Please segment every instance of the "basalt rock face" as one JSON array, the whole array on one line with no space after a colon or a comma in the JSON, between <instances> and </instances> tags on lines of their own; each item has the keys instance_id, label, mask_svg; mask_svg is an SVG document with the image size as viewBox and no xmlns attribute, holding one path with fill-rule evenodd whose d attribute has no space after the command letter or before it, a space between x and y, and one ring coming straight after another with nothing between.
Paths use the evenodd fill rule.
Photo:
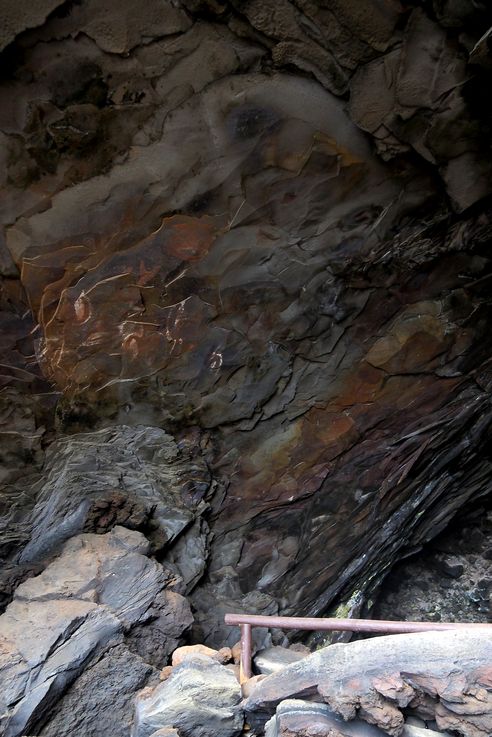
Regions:
<instances>
[{"instance_id":1,"label":"basalt rock face","mask_svg":"<svg viewBox=\"0 0 492 737\"><path fill-rule=\"evenodd\" d=\"M406 635L394 635L345 644L336 644L320 650L259 682L244 704L249 724L260 730L268 717L286 699L309 697L315 701L324 701L336 716L349 722L358 719L378 727L384 734L401 737L405 729L405 714L413 713L427 720L435 720L440 730L452 730L464 737L486 737L492 729L490 662L492 642L489 631L482 629L452 632L430 632ZM349 734L357 735L356 723ZM325 733L330 734L328 725Z\"/></svg>"},{"instance_id":2,"label":"basalt rock face","mask_svg":"<svg viewBox=\"0 0 492 737\"><path fill-rule=\"evenodd\" d=\"M3 603L8 604L18 583L42 570L72 535L107 532L117 523L143 532L152 544L152 554L182 578L195 609L196 635L209 644L233 644L238 634L220 626L221 614L229 608L312 615L347 602L357 611L396 559L438 534L465 504L490 493L491 354L489 241L492 232L488 30L492 11L475 2L288 1L154 0L145 3L81 0L77 2L5 3L0 119L3 188L0 235L2 358L1 406Z\"/></svg>"},{"instance_id":3,"label":"basalt rock face","mask_svg":"<svg viewBox=\"0 0 492 737\"><path fill-rule=\"evenodd\" d=\"M492 510L489 505L480 507L461 517L458 522L451 524L445 532L438 536L419 553L396 565L384 582L381 596L377 597L373 615L379 619L393 618L411 620L455 621L484 623L492 621Z\"/></svg>"},{"instance_id":4,"label":"basalt rock face","mask_svg":"<svg viewBox=\"0 0 492 737\"><path fill-rule=\"evenodd\" d=\"M31 578L16 588L14 599L0 618L1 645L0 662L1 707L0 732L7 737L36 733L49 721L42 735L81 734L127 734L132 718L132 699L136 690L146 684L156 671L151 662L158 666L165 661L178 644L183 633L192 622L189 604L176 590L180 585L175 576L149 557L149 545L141 533L117 526L105 535L89 534L74 536L64 546L59 556L39 575ZM140 632L145 625L145 636Z\"/></svg>"}]
</instances>

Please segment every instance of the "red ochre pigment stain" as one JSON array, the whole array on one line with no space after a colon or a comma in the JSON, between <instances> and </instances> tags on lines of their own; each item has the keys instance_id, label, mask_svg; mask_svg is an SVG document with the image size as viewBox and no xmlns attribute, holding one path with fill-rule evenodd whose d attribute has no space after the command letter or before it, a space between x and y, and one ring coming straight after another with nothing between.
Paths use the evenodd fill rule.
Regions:
<instances>
[{"instance_id":1,"label":"red ochre pigment stain","mask_svg":"<svg viewBox=\"0 0 492 737\"><path fill-rule=\"evenodd\" d=\"M163 224L164 233L166 237L166 250L169 254L182 261L196 261L204 257L209 251L216 237L216 229L211 219L206 217L198 218L181 215L177 215L164 219Z\"/></svg>"}]
</instances>

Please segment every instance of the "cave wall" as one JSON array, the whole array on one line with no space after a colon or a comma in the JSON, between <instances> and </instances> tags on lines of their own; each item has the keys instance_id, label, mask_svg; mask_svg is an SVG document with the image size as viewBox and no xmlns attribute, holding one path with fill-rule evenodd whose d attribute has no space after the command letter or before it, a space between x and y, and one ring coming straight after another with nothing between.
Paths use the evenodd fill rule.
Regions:
<instances>
[{"instance_id":1,"label":"cave wall","mask_svg":"<svg viewBox=\"0 0 492 737\"><path fill-rule=\"evenodd\" d=\"M464 505L490 493L491 354L490 243L491 228L490 81L489 34L492 12L473 0L400 3L396 0L230 0L153 0L137 6L126 0L3 3L0 119L2 168L1 303L2 377L1 407L3 600L7 603L19 581L41 571L72 535L110 530L116 523L142 531L151 542L153 555L181 575L194 608L196 636L216 645L236 636L219 623L225 609L306 614L360 608L397 558L435 536Z\"/></svg>"}]
</instances>

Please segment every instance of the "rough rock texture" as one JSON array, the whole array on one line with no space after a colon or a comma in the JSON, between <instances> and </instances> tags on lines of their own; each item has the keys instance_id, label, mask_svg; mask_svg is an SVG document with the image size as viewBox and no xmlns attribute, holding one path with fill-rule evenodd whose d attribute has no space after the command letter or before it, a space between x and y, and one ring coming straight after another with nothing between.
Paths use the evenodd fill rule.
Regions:
<instances>
[{"instance_id":1,"label":"rough rock texture","mask_svg":"<svg viewBox=\"0 0 492 737\"><path fill-rule=\"evenodd\" d=\"M324 704L310 702L294 699L287 699L278 705L275 715L265 724L265 737L385 737L387 733L378 728L356 719L348 722L338 717ZM424 728L420 728L406 722L403 728L401 737L450 737L449 733L427 729L423 721Z\"/></svg>"},{"instance_id":2,"label":"rough rock texture","mask_svg":"<svg viewBox=\"0 0 492 737\"><path fill-rule=\"evenodd\" d=\"M481 507L455 521L448 530L437 537L420 553L408 560L398 564L385 580L381 594L377 597L373 612L374 618L387 619L482 622L492 622L492 511L489 507Z\"/></svg>"},{"instance_id":3,"label":"rough rock texture","mask_svg":"<svg viewBox=\"0 0 492 737\"><path fill-rule=\"evenodd\" d=\"M352 643L331 645L259 682L245 703L248 722L255 726L262 726L278 704L286 699L306 696L325 701L334 712L347 721L358 717L378 727L393 737L402 735L404 727L404 710L409 709L420 716L435 719L439 728L454 730L464 737L485 737L492 732L492 635L487 630L461 631L389 636Z\"/></svg>"},{"instance_id":4,"label":"rough rock texture","mask_svg":"<svg viewBox=\"0 0 492 737\"><path fill-rule=\"evenodd\" d=\"M189 659L176 666L169 678L159 685L152 691L147 690L137 698L134 728L132 732L132 737L150 737L158 728L175 727L182 737L235 737L241 733L243 725L243 713L240 706L241 690L238 681L230 670L208 657L197 654L193 659Z\"/></svg>"},{"instance_id":5,"label":"rough rock texture","mask_svg":"<svg viewBox=\"0 0 492 737\"><path fill-rule=\"evenodd\" d=\"M324 704L309 702L293 699L287 699L278 705L275 715L265 724L265 737L300 737L305 734L311 737L385 737L385 733L378 728L358 720L354 720L346 723ZM407 737L404 732L402 737ZM432 737L431 733L428 737Z\"/></svg>"},{"instance_id":6,"label":"rough rock texture","mask_svg":"<svg viewBox=\"0 0 492 737\"><path fill-rule=\"evenodd\" d=\"M80 734L89 737L100 735L109 735L116 737L126 737L130 734L133 718L135 693L155 680L155 669L148 663L144 662L140 656L122 644L112 648L99 660L91 664L73 684L51 712L47 726L39 731L39 737L69 737Z\"/></svg>"},{"instance_id":7,"label":"rough rock texture","mask_svg":"<svg viewBox=\"0 0 492 737\"><path fill-rule=\"evenodd\" d=\"M131 652L135 646L134 632L145 623L150 623L146 630L147 646L162 664L179 642L179 636L193 622L187 601L172 589L177 582L159 563L148 558L149 544L141 533L117 527L105 535L86 534L74 537L64 545L60 555L39 575L18 586L14 599L0 618L1 658L0 665L1 735L16 737L34 731L49 719L53 719L42 735L100 734L111 724L111 734L127 734L131 720L131 696L156 670L140 657L144 649L138 641L138 654ZM153 636L156 629L161 638Z\"/></svg>"},{"instance_id":8,"label":"rough rock texture","mask_svg":"<svg viewBox=\"0 0 492 737\"><path fill-rule=\"evenodd\" d=\"M20 564L25 566L42 562L55 552L65 540L83 531L105 532L117 524L143 530L152 543L154 552L158 551L188 528L207 506L201 497L192 497L193 477L201 479L202 496L209 488L209 473L202 461L200 466L184 459L173 439L159 428L118 426L92 433L83 433L73 436L63 436L49 446L45 460L45 473L27 528L30 539L19 557ZM182 560L187 584L193 563L190 559ZM192 535L193 539L207 536L200 528Z\"/></svg>"},{"instance_id":9,"label":"rough rock texture","mask_svg":"<svg viewBox=\"0 0 492 737\"><path fill-rule=\"evenodd\" d=\"M194 639L212 646L233 645L238 634L221 623L225 610L294 614L360 611L395 561L435 537L464 506L490 493L491 292L492 172L490 111L490 7L478 2L347 0L150 0L137 6L129 0L13 2L0 7L2 59L0 86L0 462L1 605L9 604L18 585L43 570L72 535L107 532L119 524L142 531L152 544L151 553L182 579L196 612ZM126 640L150 663L149 640L156 638L159 657L168 647L155 620L134 625ZM270 644L259 631L257 647Z\"/></svg>"}]
</instances>

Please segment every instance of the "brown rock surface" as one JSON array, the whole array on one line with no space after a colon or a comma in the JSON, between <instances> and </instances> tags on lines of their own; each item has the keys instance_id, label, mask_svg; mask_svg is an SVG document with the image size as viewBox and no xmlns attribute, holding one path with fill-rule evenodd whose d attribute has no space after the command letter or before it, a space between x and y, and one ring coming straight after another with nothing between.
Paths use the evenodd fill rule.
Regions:
<instances>
[{"instance_id":1,"label":"brown rock surface","mask_svg":"<svg viewBox=\"0 0 492 737\"><path fill-rule=\"evenodd\" d=\"M144 10L85 0L22 25L26 30L8 48L8 72L0 87L0 126L5 166L1 251L5 391L0 396L4 459L5 599L67 535L124 524L145 530L192 591L197 614L197 639L217 646L235 637L220 624L225 609L316 614L357 594L362 603L400 554L434 536L467 501L484 493L488 472L490 317L488 242L492 220L486 199L490 182L483 113L476 107L486 83L479 74L470 78L469 47L489 16L479 9L459 17L369 1L315 5L307 3L147 3ZM153 453L160 471L144 500L125 484L124 452L106 453L96 460L98 474L115 473L103 493L77 494L78 507L64 516L65 481L49 503L53 474L62 480L77 443L66 435L103 431L102 446L117 449L139 425L153 438L164 429L175 438L175 455ZM31 528L48 507L57 527ZM179 469L180 481L161 474L164 466ZM469 36L454 37L455 23L463 23ZM148 461L138 442L136 463Z\"/></svg>"},{"instance_id":2,"label":"brown rock surface","mask_svg":"<svg viewBox=\"0 0 492 737\"><path fill-rule=\"evenodd\" d=\"M179 665L188 660L192 660L197 656L203 656L208 657L222 664L227 663L230 658L227 652L222 652L200 644L197 644L189 646L181 646L174 651L172 655L172 663L173 667Z\"/></svg>"},{"instance_id":3,"label":"brown rock surface","mask_svg":"<svg viewBox=\"0 0 492 737\"><path fill-rule=\"evenodd\" d=\"M491 353L490 239L492 234L489 80L491 9L484 3L273 0L150 0L138 7L129 1L23 2L0 7L2 58L0 89L0 483L1 607L11 602L17 585L45 569L70 538L85 533L104 535L120 524L142 532L179 586L172 596L190 595L196 610L195 640L215 647L236 642L237 632L222 625L225 611L314 615L336 609L356 614L371 598L394 561L435 537L462 508L490 493ZM151 642L157 642L157 661L167 649L158 617L134 626L127 640L151 664ZM271 645L266 632L256 631L255 647Z\"/></svg>"},{"instance_id":4,"label":"brown rock surface","mask_svg":"<svg viewBox=\"0 0 492 737\"><path fill-rule=\"evenodd\" d=\"M344 644L331 645L272 675L259 682L244 704L248 720L254 727L263 724L279 703L287 699L309 696L315 700L321 697L336 714L349 721L357 717L380 728L387 734L397 737L404 732L404 710L408 708L424 717L435 719L439 728L452 729L465 737L485 737L492 731L492 687L490 667L492 660L492 634L487 630L476 629L451 632L431 632L407 635L394 635Z\"/></svg>"}]
</instances>

